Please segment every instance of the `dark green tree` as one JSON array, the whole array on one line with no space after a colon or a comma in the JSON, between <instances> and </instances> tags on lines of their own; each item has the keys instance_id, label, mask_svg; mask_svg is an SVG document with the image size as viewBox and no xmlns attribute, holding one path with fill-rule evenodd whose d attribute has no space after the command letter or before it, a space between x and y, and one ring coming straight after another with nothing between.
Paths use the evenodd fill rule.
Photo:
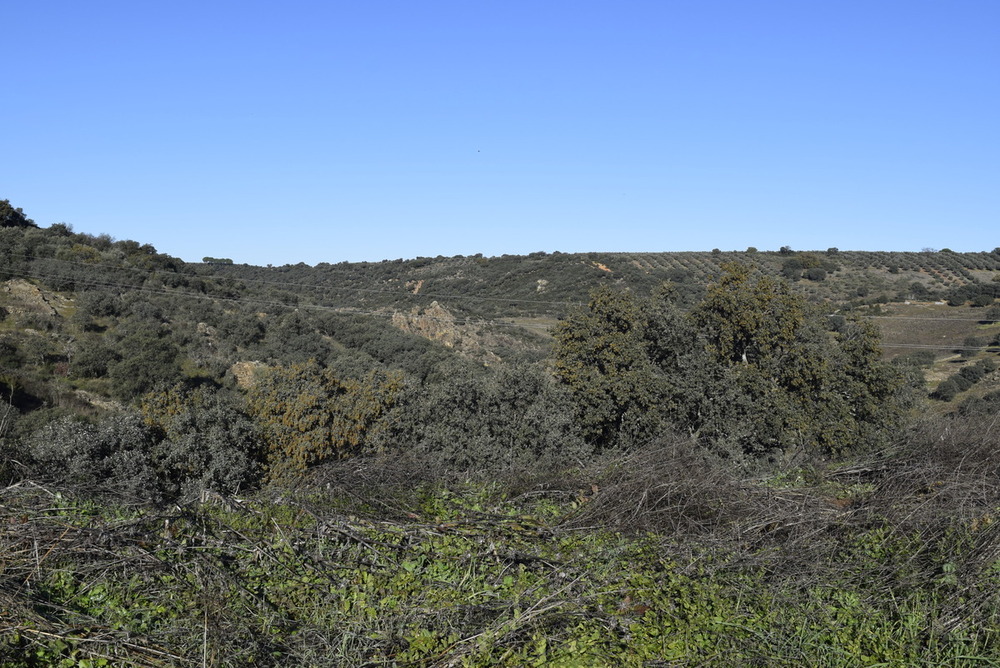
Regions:
<instances>
[{"instance_id":1,"label":"dark green tree","mask_svg":"<svg viewBox=\"0 0 1000 668\"><path fill-rule=\"evenodd\" d=\"M647 351L646 322L641 301L630 293L603 287L593 293L587 307L575 311L555 329L556 344L553 367L556 376L571 389L583 436L600 448L617 444L623 432L652 435L658 427L659 417L656 410L662 399L663 387L657 380L659 374Z\"/></svg>"},{"instance_id":2,"label":"dark green tree","mask_svg":"<svg viewBox=\"0 0 1000 668\"><path fill-rule=\"evenodd\" d=\"M159 385L172 385L184 378L180 363L180 350L164 330L138 326L121 339L114 348L119 360L108 365L108 376L112 379L115 396L123 400L131 400L154 389Z\"/></svg>"},{"instance_id":3,"label":"dark green tree","mask_svg":"<svg viewBox=\"0 0 1000 668\"><path fill-rule=\"evenodd\" d=\"M572 314L556 331L554 373L570 389L585 436L596 445L628 444L629 440L648 439L666 430L684 430L732 454L765 454L780 450L802 450L826 453L874 447L889 437L901 419L907 402L903 379L899 369L882 361L877 329L845 318L835 333L828 325L826 315L789 291L788 286L742 265L727 265L719 281L709 288L702 302L688 315L681 314L664 291L645 299L607 289L595 293L588 307Z\"/></svg>"},{"instance_id":4,"label":"dark green tree","mask_svg":"<svg viewBox=\"0 0 1000 668\"><path fill-rule=\"evenodd\" d=\"M0 228L7 227L32 227L37 228L37 225L30 219L25 216L21 208L14 208L10 203L8 199L0 200Z\"/></svg>"},{"instance_id":5,"label":"dark green tree","mask_svg":"<svg viewBox=\"0 0 1000 668\"><path fill-rule=\"evenodd\" d=\"M708 347L717 361L727 364L753 365L760 367L771 365L791 350L805 321L806 304L803 299L791 293L787 285L753 271L750 267L740 264L727 264L718 282L711 286L702 302L693 313L694 322L705 336Z\"/></svg>"},{"instance_id":6,"label":"dark green tree","mask_svg":"<svg viewBox=\"0 0 1000 668\"><path fill-rule=\"evenodd\" d=\"M906 404L903 379L898 369L882 361L879 334L873 326L847 321L837 334L830 332L823 313L789 290L788 286L741 265L729 265L692 315L716 360L734 370L742 396L750 398L753 410L743 418L745 423L754 425L753 443L746 446L762 451L777 449L800 448L829 452L876 447L875 440L887 438L900 421Z\"/></svg>"}]
</instances>

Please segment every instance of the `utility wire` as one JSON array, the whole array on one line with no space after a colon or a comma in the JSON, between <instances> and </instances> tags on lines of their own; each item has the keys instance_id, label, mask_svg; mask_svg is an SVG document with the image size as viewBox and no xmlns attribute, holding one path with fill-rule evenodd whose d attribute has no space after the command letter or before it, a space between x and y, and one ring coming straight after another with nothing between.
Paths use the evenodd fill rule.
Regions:
<instances>
[{"instance_id":1,"label":"utility wire","mask_svg":"<svg viewBox=\"0 0 1000 668\"><path fill-rule=\"evenodd\" d=\"M365 315L384 318L402 317L434 322L446 322L461 325L475 324L482 326L516 327L530 329L549 330L549 325L537 323L513 322L513 318L519 318L524 316L512 316L508 319L462 318L440 318L432 316L394 311L390 313L383 311L374 311L346 305L341 306L318 304L288 304L283 302L245 297L229 297L171 289L155 288L94 279L37 272L17 272L0 269L11 276L26 276L43 280L60 280L85 285L169 296L186 297L232 303L237 303L293 310L297 309L330 312L345 315ZM324 286L239 278L234 280L260 283L266 286L291 286L323 290L340 290L386 294L403 297L419 296L428 298L433 295L420 295L408 291L402 292L348 287ZM964 318L862 315L851 313L853 317L869 319L972 322L984 322L984 318ZM487 300L492 301L568 306L579 306L581 302L564 302L478 297L463 295L435 295L443 298ZM151 270L134 267L113 267L122 270L137 272L153 278L159 273L203 280L207 277L167 270ZM95 268L93 264L53 258L34 258L90 268ZM922 346L930 349L973 350L985 350L988 348L964 348L953 346ZM900 348L917 346L917 344L895 344L883 343L884 347ZM210 276L206 278L220 280L218 276ZM842 314L827 314L827 318ZM19 255L31 260L31 256Z\"/></svg>"},{"instance_id":2,"label":"utility wire","mask_svg":"<svg viewBox=\"0 0 1000 668\"><path fill-rule=\"evenodd\" d=\"M271 307L286 310L305 310L329 312L341 315L364 315L390 319L399 316L409 319L465 325L512 327L548 330L548 325L534 323L518 323L511 320L503 320L461 317L444 318L395 310L391 312L366 310L350 306L338 306L315 304L287 304L282 302L242 297L229 297L169 289L160 289L134 285L84 279L33 272L18 272L17 276L24 276L45 280L71 280L75 283L97 287L117 288L122 290L175 297L187 297L212 301ZM13 274L8 270L0 270L8 274Z\"/></svg>"},{"instance_id":3,"label":"utility wire","mask_svg":"<svg viewBox=\"0 0 1000 668\"><path fill-rule=\"evenodd\" d=\"M116 266L111 269L138 272L148 276L160 274L174 275L188 279L209 280L227 280L245 283L253 283L267 287L302 288L319 291L350 292L387 295L406 298L418 297L428 299L445 299L510 303L534 304L550 306L574 307L584 305L582 301L559 301L496 297L443 293L420 293L405 289L393 290L324 284L301 283L241 277L230 277L217 274L202 275L197 273L183 273L167 269L146 269L138 267ZM944 320L960 322L981 322L986 318L967 318L867 315L852 313L852 316L868 319L900 319L933 321ZM92 269L96 266L91 263L55 258L40 258L23 254L10 254L29 261L36 260L44 260ZM81 282L70 276L64 277L52 277ZM237 265L212 264L213 267L228 267ZM842 315L834 313L828 316Z\"/></svg>"},{"instance_id":4,"label":"utility wire","mask_svg":"<svg viewBox=\"0 0 1000 668\"><path fill-rule=\"evenodd\" d=\"M576 306L584 304L578 301L556 301L435 293L421 293L406 289L392 290L333 285L328 283L314 284L251 278L222 276L215 274L203 275L196 273L183 273L166 269L146 269L138 267L114 266L113 270L122 270L142 273L148 276L159 274L168 274L190 279L222 281L226 280L247 283L254 283L269 287L307 288L311 290L342 291L390 295L400 297L419 297L429 299L458 299L507 303L518 303L560 306ZM11 254L11 256L23 258L27 261L42 260L78 266L91 269L96 266L90 263L54 258L39 258L22 254ZM222 264L213 266L227 267L231 265ZM68 280L73 280L72 277L64 277Z\"/></svg>"},{"instance_id":5,"label":"utility wire","mask_svg":"<svg viewBox=\"0 0 1000 668\"><path fill-rule=\"evenodd\" d=\"M897 348L920 349L948 350L961 351L983 351L1000 350L997 345L991 345L979 347L959 346L936 345L928 344L893 344L884 342L880 345L884 348Z\"/></svg>"}]
</instances>

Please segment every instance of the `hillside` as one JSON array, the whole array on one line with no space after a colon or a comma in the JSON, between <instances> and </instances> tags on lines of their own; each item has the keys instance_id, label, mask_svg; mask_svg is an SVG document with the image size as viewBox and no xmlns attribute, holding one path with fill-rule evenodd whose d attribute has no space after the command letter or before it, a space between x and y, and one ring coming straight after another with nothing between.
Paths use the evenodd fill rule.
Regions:
<instances>
[{"instance_id":1,"label":"hillside","mask_svg":"<svg viewBox=\"0 0 1000 668\"><path fill-rule=\"evenodd\" d=\"M708 282L719 275L724 264L735 262L747 264L767 275L789 279L795 290L814 300L853 305L911 300L928 301L947 300L970 301L982 295L995 298L1000 294L1000 251L977 253L930 252L910 253L845 251L799 252L788 250L776 252L694 252L630 254L614 253L536 253L526 256L425 258L376 262L261 267L215 263L197 266L198 275L235 278L252 283L275 285L322 303L367 308L424 304L433 299L446 303L450 300L472 314L495 317L525 315L562 316L568 303L581 303L596 286L612 284L645 293L666 280L674 283L683 296L692 302Z\"/></svg>"},{"instance_id":2,"label":"hillside","mask_svg":"<svg viewBox=\"0 0 1000 668\"><path fill-rule=\"evenodd\" d=\"M545 359L552 342L548 330L600 286L610 286L646 295L667 280L679 305L693 305L728 263L739 262L767 276L788 280L792 290L836 314L859 314L872 318L882 330L885 353L890 357L931 350L939 363L927 376L932 388L964 347L985 348L997 339L988 305L1000 295L1000 248L989 253L820 251L739 252L534 254L522 257L444 257L374 262L266 267L235 265L225 260L189 264L158 252L149 245L74 232L64 224L41 230L10 205L9 221L0 230L5 340L29 354L17 357L39 373L22 373L21 393L36 391L57 404L82 397L113 397L116 393L104 376L88 377L87 365L102 371L118 344L131 344L124 320L170 330L170 343L183 351L168 375L222 380L234 364L253 362L289 363L315 357L358 369L376 364L426 378L442 359L464 359L476 364ZM154 374L144 383L131 376L117 395L150 387L158 381ZM22 407L43 399L21 397Z\"/></svg>"},{"instance_id":3,"label":"hillside","mask_svg":"<svg viewBox=\"0 0 1000 668\"><path fill-rule=\"evenodd\" d=\"M630 665L761 663L830 666L854 663L980 665L1000 658L996 577L1000 569L997 407L1000 403L1000 248L990 253L733 252L446 257L317 266L251 267L220 260L188 264L137 242L76 233L62 224L44 230L16 215L0 228L0 521L0 664L20 668L39 665Z\"/></svg>"},{"instance_id":4,"label":"hillside","mask_svg":"<svg viewBox=\"0 0 1000 668\"><path fill-rule=\"evenodd\" d=\"M115 340L119 316L135 307L162 327L169 323L185 352L185 375L221 378L233 364L258 361L286 362L310 357L339 358L346 365L382 364L424 377L452 351L478 364L520 359L539 360L547 355L550 328L599 286L614 286L645 294L669 280L680 303L693 304L728 262L741 262L765 274L789 280L792 290L839 313L863 313L877 318L889 357L929 349L939 362L928 376L932 389L967 343L979 348L995 341L983 306L1000 296L1000 253L821 251L735 252L612 254L535 253L525 257L444 257L376 262L256 267L220 261L190 264L157 252L152 246L73 232L63 224L40 230L22 215L2 229L2 253L6 339L34 352L40 373L25 376L21 391L48 384L46 400L60 402L115 394L106 384L69 369L76 348L81 348L84 366L107 352L95 343ZM41 399L21 397L22 407Z\"/></svg>"}]
</instances>

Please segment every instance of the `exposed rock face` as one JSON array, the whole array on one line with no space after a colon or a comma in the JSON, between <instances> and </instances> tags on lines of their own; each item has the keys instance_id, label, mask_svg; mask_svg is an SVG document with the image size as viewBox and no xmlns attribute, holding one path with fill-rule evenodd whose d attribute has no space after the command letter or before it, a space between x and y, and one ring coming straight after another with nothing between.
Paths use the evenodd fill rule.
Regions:
<instances>
[{"instance_id":1,"label":"exposed rock face","mask_svg":"<svg viewBox=\"0 0 1000 668\"><path fill-rule=\"evenodd\" d=\"M434 300L427 308L415 307L408 312L394 312L391 322L394 326L405 332L438 342L460 354L479 360L486 364L500 362L500 357L483 345L484 335L479 325L467 322L457 323L454 315Z\"/></svg>"},{"instance_id":2,"label":"exposed rock face","mask_svg":"<svg viewBox=\"0 0 1000 668\"><path fill-rule=\"evenodd\" d=\"M13 279L2 283L2 289L6 297L8 311L15 314L35 313L52 316L60 315L47 296L36 286L24 279Z\"/></svg>"},{"instance_id":3,"label":"exposed rock face","mask_svg":"<svg viewBox=\"0 0 1000 668\"><path fill-rule=\"evenodd\" d=\"M112 412L121 412L125 410L126 406L122 403L118 401L111 400L96 394L82 390L75 390L74 394L82 401L90 405L100 409Z\"/></svg>"},{"instance_id":4,"label":"exposed rock face","mask_svg":"<svg viewBox=\"0 0 1000 668\"><path fill-rule=\"evenodd\" d=\"M415 307L407 313L399 312L394 313L392 317L392 324L403 331L442 343L445 347L453 348L460 338L454 316L437 302L433 301L427 308Z\"/></svg>"}]
</instances>

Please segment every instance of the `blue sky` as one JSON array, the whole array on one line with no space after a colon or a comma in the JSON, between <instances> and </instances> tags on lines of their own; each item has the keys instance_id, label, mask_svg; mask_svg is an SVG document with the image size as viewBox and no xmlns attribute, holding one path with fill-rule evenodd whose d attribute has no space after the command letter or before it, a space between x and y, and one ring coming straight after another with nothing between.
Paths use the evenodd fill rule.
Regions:
<instances>
[{"instance_id":1,"label":"blue sky","mask_svg":"<svg viewBox=\"0 0 1000 668\"><path fill-rule=\"evenodd\" d=\"M1000 3L995 0L805 1L731 0L587 1L435 1L135 2L6 2L0 13L5 45L0 71L6 94L0 113L6 155L0 167L0 194L43 226L65 221L78 231L140 241L193 262L210 255L256 264L339 262L480 253L491 255L540 251L665 251L760 248L899 250L947 247L960 252L1000 247Z\"/></svg>"}]
</instances>

